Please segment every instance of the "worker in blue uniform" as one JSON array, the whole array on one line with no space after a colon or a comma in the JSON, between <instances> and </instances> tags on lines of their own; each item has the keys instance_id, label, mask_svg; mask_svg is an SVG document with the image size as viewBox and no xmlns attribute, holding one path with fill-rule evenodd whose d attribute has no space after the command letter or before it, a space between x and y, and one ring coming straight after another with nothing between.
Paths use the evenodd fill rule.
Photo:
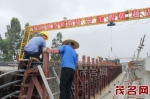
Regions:
<instances>
[{"instance_id":1,"label":"worker in blue uniform","mask_svg":"<svg viewBox=\"0 0 150 99\"><path fill-rule=\"evenodd\" d=\"M25 53L24 59L29 59L30 57L34 57L38 59L38 60L42 60L40 59L40 55L41 55L44 48L46 48L46 44L45 40L48 40L49 37L47 32L46 31L42 31L41 33L40 31L40 36L34 37L30 40L24 48L24 55Z\"/></svg>"},{"instance_id":2,"label":"worker in blue uniform","mask_svg":"<svg viewBox=\"0 0 150 99\"><path fill-rule=\"evenodd\" d=\"M60 99L70 99L71 86L73 81L76 67L77 61L77 54L75 50L75 49L79 48L79 43L76 41L71 39L67 39L69 40L66 40L62 42L62 46L57 49L58 48L55 48L47 50L47 52L57 54L55 53L59 53L61 57L61 64L62 68L61 70L60 85Z\"/></svg>"}]
</instances>

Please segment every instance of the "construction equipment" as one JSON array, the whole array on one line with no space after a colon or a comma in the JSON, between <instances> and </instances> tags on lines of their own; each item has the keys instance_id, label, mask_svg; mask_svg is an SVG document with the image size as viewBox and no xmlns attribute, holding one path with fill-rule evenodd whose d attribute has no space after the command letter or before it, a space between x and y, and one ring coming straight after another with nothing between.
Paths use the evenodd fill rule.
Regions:
<instances>
[{"instance_id":1,"label":"construction equipment","mask_svg":"<svg viewBox=\"0 0 150 99\"><path fill-rule=\"evenodd\" d=\"M46 62L49 61L45 59L48 59L48 55L47 54L49 53L43 53L44 60L42 61L44 62L40 62L33 59L34 60L30 59L23 59L19 61L18 69L20 70L21 69L25 69L25 72L24 73L20 72L19 71L16 75L16 79L15 77L16 80L21 79L22 79L22 80L21 84L19 81L18 83L14 85L13 90L13 92L20 90L19 93L19 94L14 95L10 96L13 98L11 99L17 99L15 98L20 99L48 99L49 95L48 97L48 92L45 86L46 86L44 82L43 80L42 82L42 76L39 71L41 71L36 67L39 65L40 65L44 68L42 69L46 78L50 77L49 76L48 69L49 63Z\"/></svg>"},{"instance_id":2,"label":"construction equipment","mask_svg":"<svg viewBox=\"0 0 150 99\"><path fill-rule=\"evenodd\" d=\"M60 82L59 79L58 74L56 72L54 67L50 67L52 68L52 72L54 76L55 77L49 77L49 72L48 67L49 69L49 64L47 63L45 63L49 61L48 57L48 53L44 53L43 57L45 57L43 61L43 63L35 60L30 60L26 59L20 60L19 64L18 69L26 69L24 73L22 73L18 72L16 75L16 80L21 79L23 79L22 80L21 84L19 81L18 83L14 85L14 92L20 90L17 94L13 95L11 95L12 99L44 99L48 99L48 98L52 99L56 99L55 96L56 94L57 96L61 93L59 91L54 93L53 91L52 93L52 88L50 88L49 82L51 82L50 80L56 79L58 87ZM71 94L71 99L75 99L74 86L73 84L72 86L72 90L70 94Z\"/></svg>"},{"instance_id":3,"label":"construction equipment","mask_svg":"<svg viewBox=\"0 0 150 99\"><path fill-rule=\"evenodd\" d=\"M24 55L24 49L25 45L29 42L30 38L30 34L31 32L29 27L27 27L24 31L22 38L21 45L20 49L19 60L22 59L23 59Z\"/></svg>"},{"instance_id":4,"label":"construction equipment","mask_svg":"<svg viewBox=\"0 0 150 99\"><path fill-rule=\"evenodd\" d=\"M124 11L107 14L99 15L95 16L91 16L82 18L72 19L55 22L48 23L44 24L35 25L33 26L29 26L25 28L24 33L22 37L21 46L19 54L19 64L18 69L27 69L24 74L22 73L23 74L18 73L16 77L16 81L18 78L22 78L23 79L22 83L19 84L21 85L16 85L14 88L14 92L19 90L20 89L19 95L17 97L20 99L40 99L38 98L47 99L48 99L49 96L52 99L54 99L54 95L59 93L60 92L54 93L52 93L50 88L48 85L47 79L51 79L56 78L59 85L59 80L57 74L54 73L55 77L49 78L48 70L47 69L49 65L49 60L45 60L45 59L49 59L45 52L45 56L43 58L43 63L37 62L30 60L21 60L24 56L24 50L23 50L25 46L31 38L31 33L35 33L43 31L48 31L62 29L72 28L86 26L96 25L100 24L104 24L112 22L119 22L135 20L142 19L150 18L150 8L143 8L141 9L128 10ZM88 94L83 96L84 97L86 97L90 98L90 90L87 91ZM74 90L72 90L72 95L71 93L72 99L75 97ZM74 88L78 88L78 86L76 85L71 86ZM40 65L42 64L43 69L39 66L36 68L40 63ZM78 83L78 78L75 78L76 83ZM78 96L78 92L76 92L76 97ZM35 86L37 90L33 90ZM89 84L88 86L90 89L90 83ZM88 80L90 82L90 79L89 77ZM106 86L104 85L103 85L101 86Z\"/></svg>"},{"instance_id":5,"label":"construction equipment","mask_svg":"<svg viewBox=\"0 0 150 99\"><path fill-rule=\"evenodd\" d=\"M13 89L15 89L10 93L12 94L8 94L5 96L1 98L3 99L7 99L5 98L11 96L11 99L18 99L18 95L20 99L41 99L41 97L43 97L42 99L48 99L49 94L48 93L47 88L49 88L51 90L54 97L54 99L59 99L59 84L60 69L61 65L60 62L52 61L49 62L48 53L43 53L43 62L37 62L33 60L28 60L26 59L20 60L18 69L25 69L25 73L18 72L16 76L16 80L18 80L22 79L21 83L19 82L15 84ZM78 62L78 64L75 73L73 84L72 83L71 98L69 99L91 99L96 98L96 94L100 95L103 89L109 85L111 81L112 81L121 73L122 69L121 64L116 63L108 61L102 60L101 63L96 59L92 58L92 62L89 56L87 59L85 55L84 55L82 59L82 62ZM49 78L48 82L50 86L50 88L49 85L46 89L44 86L46 86L43 81L42 78ZM39 72L38 66L40 66L42 71L43 72L45 77L42 77L42 73Z\"/></svg>"},{"instance_id":6,"label":"construction equipment","mask_svg":"<svg viewBox=\"0 0 150 99\"><path fill-rule=\"evenodd\" d=\"M81 18L73 19L68 19L68 20L66 19L62 21L48 23L36 25L26 27L24 31L24 33L22 39L21 46L19 54L19 61L21 58L22 60L24 55L23 53L23 49L25 45L26 45L30 38L31 34L31 32L35 33L36 31L36 33L42 31L49 31L63 29L79 27L86 26L96 25L109 23L112 22L119 22L130 21L134 20L150 18L150 6L149 8L145 8L129 10L123 11L112 13L100 15L94 16L85 17Z\"/></svg>"}]
</instances>

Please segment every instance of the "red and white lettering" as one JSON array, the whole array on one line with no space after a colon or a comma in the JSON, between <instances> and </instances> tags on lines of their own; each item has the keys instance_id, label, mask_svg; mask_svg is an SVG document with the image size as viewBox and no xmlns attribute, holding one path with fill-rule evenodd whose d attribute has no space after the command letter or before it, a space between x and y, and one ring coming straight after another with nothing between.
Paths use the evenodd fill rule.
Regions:
<instances>
[{"instance_id":1,"label":"red and white lettering","mask_svg":"<svg viewBox=\"0 0 150 99\"><path fill-rule=\"evenodd\" d=\"M120 94L124 95L124 86L116 86L116 95Z\"/></svg>"},{"instance_id":2,"label":"red and white lettering","mask_svg":"<svg viewBox=\"0 0 150 99\"><path fill-rule=\"evenodd\" d=\"M66 22L62 21L60 23L60 27L63 28L67 27L66 26Z\"/></svg>"},{"instance_id":3,"label":"red and white lettering","mask_svg":"<svg viewBox=\"0 0 150 99\"><path fill-rule=\"evenodd\" d=\"M44 28L45 30L44 25L39 25L39 30L44 30Z\"/></svg>"},{"instance_id":4,"label":"red and white lettering","mask_svg":"<svg viewBox=\"0 0 150 99\"><path fill-rule=\"evenodd\" d=\"M58 26L57 22L54 22L53 25L54 30L56 28L58 28Z\"/></svg>"},{"instance_id":5,"label":"red and white lettering","mask_svg":"<svg viewBox=\"0 0 150 99\"><path fill-rule=\"evenodd\" d=\"M81 19L75 19L75 23L76 27L77 25L81 25Z\"/></svg>"},{"instance_id":6,"label":"red and white lettering","mask_svg":"<svg viewBox=\"0 0 150 99\"><path fill-rule=\"evenodd\" d=\"M85 17L86 24L88 24L92 23L92 17L87 17L86 19Z\"/></svg>"},{"instance_id":7,"label":"red and white lettering","mask_svg":"<svg viewBox=\"0 0 150 99\"><path fill-rule=\"evenodd\" d=\"M108 21L114 21L115 19L115 14L114 13L112 14L108 14Z\"/></svg>"},{"instance_id":8,"label":"red and white lettering","mask_svg":"<svg viewBox=\"0 0 150 99\"><path fill-rule=\"evenodd\" d=\"M125 18L125 12L119 12L117 15L118 20L124 20Z\"/></svg>"},{"instance_id":9,"label":"red and white lettering","mask_svg":"<svg viewBox=\"0 0 150 99\"><path fill-rule=\"evenodd\" d=\"M52 29L51 28L51 24L49 23L47 24L46 25L46 30Z\"/></svg>"},{"instance_id":10,"label":"red and white lettering","mask_svg":"<svg viewBox=\"0 0 150 99\"><path fill-rule=\"evenodd\" d=\"M33 31L37 31L38 29L38 27L37 26L33 26Z\"/></svg>"},{"instance_id":11,"label":"red and white lettering","mask_svg":"<svg viewBox=\"0 0 150 99\"><path fill-rule=\"evenodd\" d=\"M103 23L104 21L104 16L97 16L96 21L98 23Z\"/></svg>"},{"instance_id":12,"label":"red and white lettering","mask_svg":"<svg viewBox=\"0 0 150 99\"><path fill-rule=\"evenodd\" d=\"M136 10L132 10L132 18L139 18L140 16L140 10L138 9Z\"/></svg>"},{"instance_id":13,"label":"red and white lettering","mask_svg":"<svg viewBox=\"0 0 150 99\"><path fill-rule=\"evenodd\" d=\"M128 86L127 93L129 95L136 95L136 86Z\"/></svg>"},{"instance_id":14,"label":"red and white lettering","mask_svg":"<svg viewBox=\"0 0 150 99\"><path fill-rule=\"evenodd\" d=\"M150 8L147 8L146 11L146 16L150 16Z\"/></svg>"},{"instance_id":15,"label":"red and white lettering","mask_svg":"<svg viewBox=\"0 0 150 99\"><path fill-rule=\"evenodd\" d=\"M67 20L67 26L71 27L72 25L73 27L73 21L71 20Z\"/></svg>"},{"instance_id":16,"label":"red and white lettering","mask_svg":"<svg viewBox=\"0 0 150 99\"><path fill-rule=\"evenodd\" d=\"M148 95L149 91L148 93L148 86L139 86L139 95L144 94Z\"/></svg>"}]
</instances>

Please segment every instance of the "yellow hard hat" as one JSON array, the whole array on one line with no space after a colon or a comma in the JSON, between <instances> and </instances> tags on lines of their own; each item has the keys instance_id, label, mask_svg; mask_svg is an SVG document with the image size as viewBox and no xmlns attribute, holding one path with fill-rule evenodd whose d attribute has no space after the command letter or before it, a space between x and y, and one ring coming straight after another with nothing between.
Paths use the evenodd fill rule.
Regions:
<instances>
[{"instance_id":1,"label":"yellow hard hat","mask_svg":"<svg viewBox=\"0 0 150 99\"><path fill-rule=\"evenodd\" d=\"M49 36L47 32L46 31L42 31L41 33L40 31L40 35L45 35L47 37L46 40L50 39L49 38Z\"/></svg>"}]
</instances>

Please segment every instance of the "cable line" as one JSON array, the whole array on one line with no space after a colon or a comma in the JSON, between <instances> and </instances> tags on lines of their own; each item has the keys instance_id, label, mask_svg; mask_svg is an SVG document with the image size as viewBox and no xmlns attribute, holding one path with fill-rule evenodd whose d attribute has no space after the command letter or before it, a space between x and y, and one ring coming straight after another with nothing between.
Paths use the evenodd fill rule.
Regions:
<instances>
[{"instance_id":1,"label":"cable line","mask_svg":"<svg viewBox=\"0 0 150 99\"><path fill-rule=\"evenodd\" d=\"M115 23L111 22L108 24L107 25L107 26L111 26L111 51L108 57L108 60L111 54L112 52L116 58L118 57L114 54L112 50L113 50L112 47L112 26L115 26Z\"/></svg>"}]
</instances>

